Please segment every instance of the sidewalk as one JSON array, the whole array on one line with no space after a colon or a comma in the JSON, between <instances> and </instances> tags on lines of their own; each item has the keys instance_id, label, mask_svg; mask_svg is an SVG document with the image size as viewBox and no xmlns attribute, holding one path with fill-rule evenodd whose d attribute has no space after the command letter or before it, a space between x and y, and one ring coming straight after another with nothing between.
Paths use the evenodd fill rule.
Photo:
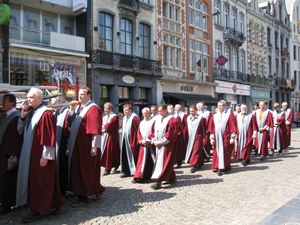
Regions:
<instances>
[{"instance_id":1,"label":"sidewalk","mask_svg":"<svg viewBox=\"0 0 300 225\"><path fill-rule=\"evenodd\" d=\"M223 225L234 224L239 225L272 224L300 224L300 161L299 157L300 149L300 128L292 128L292 144L289 150L279 157L268 157L266 161L261 162L259 157L251 156L251 164L245 167L238 162L232 163L232 170L223 176L219 176L210 170L211 162L205 164L200 171L190 174L190 165L184 164L181 169L176 169L177 183L171 187L167 186L157 191L152 190L149 184L131 184L132 178L121 178L119 173L101 177L102 184L107 188L101 200L96 202L91 201L81 208L70 208L71 204L77 201L74 195L69 196L59 212L55 215L50 214L31 224L65 224L69 225L82 224L94 225L99 224L177 224L212 224ZM0 217L0 225L9 224L21 224L21 218L27 214L27 208L19 208L6 215Z\"/></svg>"}]
</instances>

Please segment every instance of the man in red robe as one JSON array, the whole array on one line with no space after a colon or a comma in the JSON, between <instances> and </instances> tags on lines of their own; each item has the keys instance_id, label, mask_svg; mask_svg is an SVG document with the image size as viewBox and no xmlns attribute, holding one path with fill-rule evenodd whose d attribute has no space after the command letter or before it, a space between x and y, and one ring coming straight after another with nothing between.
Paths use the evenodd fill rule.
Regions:
<instances>
[{"instance_id":1,"label":"man in red robe","mask_svg":"<svg viewBox=\"0 0 300 225\"><path fill-rule=\"evenodd\" d=\"M139 150L138 159L136 163L136 171L134 175L134 180L133 178L132 183L142 183L150 179L152 174L153 168L153 166L155 159L154 149L148 137L150 134L152 130L153 124L155 122L155 118L150 116L150 112L149 108L144 107L142 111L143 119L140 123L138 132L137 137L139 145Z\"/></svg>"},{"instance_id":2,"label":"man in red robe","mask_svg":"<svg viewBox=\"0 0 300 225\"><path fill-rule=\"evenodd\" d=\"M60 107L56 108L55 116L56 118L56 157L58 168L58 170L60 185L61 192L63 196L66 196L66 191L70 190L69 189L68 184L68 157L66 154L68 139L70 135L70 128L67 121L69 110L66 106L62 106L64 107Z\"/></svg>"},{"instance_id":3,"label":"man in red robe","mask_svg":"<svg viewBox=\"0 0 300 225\"><path fill-rule=\"evenodd\" d=\"M217 109L219 110L213 116L212 122L208 126L208 131L210 134L210 140L211 144L214 148L212 163L212 168L213 172L217 172L217 174L221 176L224 172L230 170L231 168L230 162L236 136L237 130L236 120L234 114L230 109L226 110L226 101L222 100L218 102Z\"/></svg>"},{"instance_id":4,"label":"man in red robe","mask_svg":"<svg viewBox=\"0 0 300 225\"><path fill-rule=\"evenodd\" d=\"M176 176L174 170L174 165L176 158L176 153L174 148L178 132L177 127L177 122L173 115L169 114L167 110L167 105L158 105L158 111L160 115L156 120L152 131L149 138L156 148L156 159L153 173L151 179L156 181L150 187L156 190L161 188L162 181L166 181L170 184L173 184L176 180Z\"/></svg>"},{"instance_id":5,"label":"man in red robe","mask_svg":"<svg viewBox=\"0 0 300 225\"><path fill-rule=\"evenodd\" d=\"M16 97L12 94L4 94L2 101L2 110L3 114L0 119L0 204L1 202L0 211L0 215L6 214L12 210L11 207L15 206L16 198L16 190L19 158L22 146L22 138L17 131L18 122L20 114L20 112L15 108L16 104Z\"/></svg>"},{"instance_id":6,"label":"man in red robe","mask_svg":"<svg viewBox=\"0 0 300 225\"><path fill-rule=\"evenodd\" d=\"M97 195L92 199L95 201L100 199L105 189L100 182L100 164L101 156L100 152L101 142L102 114L101 110L91 99L91 91L88 87L84 87L79 90L78 96L79 104L71 105L68 120L68 122L71 127L70 136L68 144L69 166L69 178L71 191L75 193L78 197L78 201L72 205L73 208L80 207L88 202L88 196L93 195Z\"/></svg>"},{"instance_id":7,"label":"man in red robe","mask_svg":"<svg viewBox=\"0 0 300 225\"><path fill-rule=\"evenodd\" d=\"M18 206L29 205L30 211L27 216L22 219L23 222L28 223L40 219L42 214L47 214L52 207L58 209L62 204L64 199L61 195L55 154L56 140L56 123L55 118L51 110L46 107L42 102L43 98L43 92L37 88L33 88L27 93L28 104L29 106L21 110L21 116L18 122L19 131L23 133L23 144L20 158L17 185L17 192L16 203Z\"/></svg>"},{"instance_id":8,"label":"man in red robe","mask_svg":"<svg viewBox=\"0 0 300 225\"><path fill-rule=\"evenodd\" d=\"M249 114L247 114L247 105L245 104L241 104L240 109L241 107L241 112L236 115L238 129L237 140L237 146L236 159L241 160L241 165L245 166L250 163L250 157L253 146L253 140L256 138L258 129L255 116L253 113Z\"/></svg>"},{"instance_id":9,"label":"man in red robe","mask_svg":"<svg viewBox=\"0 0 300 225\"><path fill-rule=\"evenodd\" d=\"M204 117L206 122L206 127L208 127L208 123L209 124L213 121L211 121L213 118L212 113L208 110L207 110L205 102L201 101L198 103L197 104L197 109L198 109L197 113L200 117ZM209 137L210 136L209 132L206 132L205 139L203 145L203 155L206 161L210 161L210 152L212 149L212 148Z\"/></svg>"},{"instance_id":10,"label":"man in red robe","mask_svg":"<svg viewBox=\"0 0 300 225\"><path fill-rule=\"evenodd\" d=\"M290 145L291 139L291 132L292 126L294 119L294 111L292 109L288 108L288 104L287 102L283 102L282 105L282 110L285 114L285 122L286 128L287 140L287 144L286 142L287 147L286 147L287 149Z\"/></svg>"},{"instance_id":11,"label":"man in red robe","mask_svg":"<svg viewBox=\"0 0 300 225\"><path fill-rule=\"evenodd\" d=\"M275 109L272 113L274 121L274 125L270 138L270 146L272 156L274 153L274 149L277 149L280 156L282 154L282 150L287 148L287 134L285 121L286 116L284 111L280 110L280 104L276 102L275 104L274 102L274 109Z\"/></svg>"},{"instance_id":12,"label":"man in red robe","mask_svg":"<svg viewBox=\"0 0 300 225\"><path fill-rule=\"evenodd\" d=\"M198 115L197 113L197 109L195 105L191 105L189 108L190 110L190 114L186 119L188 135L188 141L185 159L185 162L190 164L192 165L191 172L192 173L196 172L201 166L202 165L204 160L203 151L203 141L205 140L206 132L206 123L205 118Z\"/></svg>"},{"instance_id":13,"label":"man in red robe","mask_svg":"<svg viewBox=\"0 0 300 225\"><path fill-rule=\"evenodd\" d=\"M140 120L138 116L133 112L132 111L132 106L129 104L125 104L123 107L124 114L123 123L122 138L121 155L120 159L121 165L121 171L122 173L121 178L130 177L128 176L134 175L136 168L136 164L138 157L138 150L139 148L137 136Z\"/></svg>"},{"instance_id":14,"label":"man in red robe","mask_svg":"<svg viewBox=\"0 0 300 225\"><path fill-rule=\"evenodd\" d=\"M182 111L182 107L180 104L176 104L175 107L175 112L174 117L177 119L178 123L178 135L175 146L176 146L176 158L177 168L180 168L183 160L185 159L187 145L188 139L188 135L186 121L187 115L183 112Z\"/></svg>"},{"instance_id":15,"label":"man in red robe","mask_svg":"<svg viewBox=\"0 0 300 225\"><path fill-rule=\"evenodd\" d=\"M113 105L109 102L108 102L104 104L104 111L106 115L103 117L102 121L102 134L101 149L102 153L101 166L105 167L105 170L103 175L109 175L111 171L112 167L117 168L119 167L120 161L120 154L119 137L118 133L119 127L119 119L117 115L113 112Z\"/></svg>"},{"instance_id":16,"label":"man in red robe","mask_svg":"<svg viewBox=\"0 0 300 225\"><path fill-rule=\"evenodd\" d=\"M259 102L259 109L256 110L255 113L258 130L257 137L255 141L256 149L258 149L258 154L262 155L261 156L261 161L265 161L267 154L268 156L268 144L270 136L270 134L269 130L272 129L273 125L273 118L272 114L270 110L266 109L266 104L264 101L260 101L262 102Z\"/></svg>"}]
</instances>

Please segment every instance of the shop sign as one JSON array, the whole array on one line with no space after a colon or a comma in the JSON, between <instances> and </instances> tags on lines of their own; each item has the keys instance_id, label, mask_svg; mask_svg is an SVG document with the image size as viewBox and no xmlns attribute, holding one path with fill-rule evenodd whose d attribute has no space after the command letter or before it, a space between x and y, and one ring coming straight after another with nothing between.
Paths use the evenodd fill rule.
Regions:
<instances>
[{"instance_id":1,"label":"shop sign","mask_svg":"<svg viewBox=\"0 0 300 225\"><path fill-rule=\"evenodd\" d=\"M135 78L129 75L126 75L122 77L122 81L127 84L131 84L135 82Z\"/></svg>"},{"instance_id":2,"label":"shop sign","mask_svg":"<svg viewBox=\"0 0 300 225\"><path fill-rule=\"evenodd\" d=\"M87 1L85 0L73 0L73 12L83 9L87 8Z\"/></svg>"}]
</instances>

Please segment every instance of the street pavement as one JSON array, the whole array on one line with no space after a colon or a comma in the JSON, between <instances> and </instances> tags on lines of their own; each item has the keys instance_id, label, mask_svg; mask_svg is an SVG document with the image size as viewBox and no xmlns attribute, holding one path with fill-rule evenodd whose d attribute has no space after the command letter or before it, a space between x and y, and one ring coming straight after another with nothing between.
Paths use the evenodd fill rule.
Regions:
<instances>
[{"instance_id":1,"label":"street pavement","mask_svg":"<svg viewBox=\"0 0 300 225\"><path fill-rule=\"evenodd\" d=\"M292 128L292 146L281 156L267 157L266 161L261 162L259 157L251 156L251 164L245 167L235 160L232 164L232 170L220 177L210 170L211 162L207 162L200 170L193 174L190 173L190 166L186 164L176 170L177 182L171 186L165 185L161 190L154 190L150 188L151 183L143 184L131 184L132 178L120 178L120 173L113 173L107 176L102 176L101 180L106 189L101 200L94 202L90 199L89 203L79 208L71 208L72 204L76 202L76 198L71 192L60 210L54 215L50 213L32 224L64 224L68 225L83 224L89 225L104 224L114 224L118 225L133 224L203 224L207 225L211 224L224 225L232 224L247 225L257 224L266 225L280 224L291 225L300 224L300 160L299 156L300 150L300 128ZM28 208L16 208L9 214L0 216L0 225L9 224L21 224L21 218L27 214Z\"/></svg>"}]
</instances>

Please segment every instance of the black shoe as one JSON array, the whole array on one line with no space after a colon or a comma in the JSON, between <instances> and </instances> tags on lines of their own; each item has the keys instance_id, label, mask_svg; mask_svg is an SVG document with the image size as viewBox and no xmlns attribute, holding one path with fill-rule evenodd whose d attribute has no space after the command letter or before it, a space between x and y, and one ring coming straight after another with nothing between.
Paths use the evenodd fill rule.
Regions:
<instances>
[{"instance_id":1,"label":"black shoe","mask_svg":"<svg viewBox=\"0 0 300 225\"><path fill-rule=\"evenodd\" d=\"M279 150L278 154L279 152L279 155L282 155L282 150Z\"/></svg>"},{"instance_id":2,"label":"black shoe","mask_svg":"<svg viewBox=\"0 0 300 225\"><path fill-rule=\"evenodd\" d=\"M256 156L260 155L258 154L258 150L255 150L255 156Z\"/></svg>"},{"instance_id":3,"label":"black shoe","mask_svg":"<svg viewBox=\"0 0 300 225\"><path fill-rule=\"evenodd\" d=\"M12 211L13 210L9 207L1 207L0 210L0 215L4 215Z\"/></svg>"},{"instance_id":4,"label":"black shoe","mask_svg":"<svg viewBox=\"0 0 300 225\"><path fill-rule=\"evenodd\" d=\"M196 172L198 167L197 166L193 166L190 170L191 173L195 173Z\"/></svg>"},{"instance_id":5,"label":"black shoe","mask_svg":"<svg viewBox=\"0 0 300 225\"><path fill-rule=\"evenodd\" d=\"M175 168L181 168L182 164L182 161L178 161L177 163L177 167Z\"/></svg>"},{"instance_id":6,"label":"black shoe","mask_svg":"<svg viewBox=\"0 0 300 225\"><path fill-rule=\"evenodd\" d=\"M130 174L126 173L124 173L119 177L123 178L130 177Z\"/></svg>"},{"instance_id":7,"label":"black shoe","mask_svg":"<svg viewBox=\"0 0 300 225\"><path fill-rule=\"evenodd\" d=\"M266 159L266 156L261 156L260 160L263 161Z\"/></svg>"},{"instance_id":8,"label":"black shoe","mask_svg":"<svg viewBox=\"0 0 300 225\"><path fill-rule=\"evenodd\" d=\"M270 156L274 156L274 149L273 149L269 151L268 155Z\"/></svg>"},{"instance_id":9,"label":"black shoe","mask_svg":"<svg viewBox=\"0 0 300 225\"><path fill-rule=\"evenodd\" d=\"M97 195L91 200L93 201L97 201L101 199L103 194L104 193L106 188L102 186L101 190L100 190L98 195Z\"/></svg>"},{"instance_id":10,"label":"black shoe","mask_svg":"<svg viewBox=\"0 0 300 225\"><path fill-rule=\"evenodd\" d=\"M143 180L139 178L136 178L131 181L133 184L139 183L143 183Z\"/></svg>"},{"instance_id":11,"label":"black shoe","mask_svg":"<svg viewBox=\"0 0 300 225\"><path fill-rule=\"evenodd\" d=\"M241 163L244 167L245 166L247 165L246 160L242 160Z\"/></svg>"},{"instance_id":12,"label":"black shoe","mask_svg":"<svg viewBox=\"0 0 300 225\"><path fill-rule=\"evenodd\" d=\"M151 188L157 190L161 188L161 182L156 182L150 186Z\"/></svg>"},{"instance_id":13,"label":"black shoe","mask_svg":"<svg viewBox=\"0 0 300 225\"><path fill-rule=\"evenodd\" d=\"M218 169L214 169L211 171L215 172L218 172Z\"/></svg>"},{"instance_id":14,"label":"black shoe","mask_svg":"<svg viewBox=\"0 0 300 225\"><path fill-rule=\"evenodd\" d=\"M40 219L41 217L40 213L36 212L35 212L31 210L26 217L22 218L22 222L26 223L30 223Z\"/></svg>"},{"instance_id":15,"label":"black shoe","mask_svg":"<svg viewBox=\"0 0 300 225\"><path fill-rule=\"evenodd\" d=\"M221 171L220 168L217 172L218 175L221 176L223 175L222 169Z\"/></svg>"},{"instance_id":16,"label":"black shoe","mask_svg":"<svg viewBox=\"0 0 300 225\"><path fill-rule=\"evenodd\" d=\"M116 172L118 170L119 166L118 166L114 168L114 172Z\"/></svg>"},{"instance_id":17,"label":"black shoe","mask_svg":"<svg viewBox=\"0 0 300 225\"><path fill-rule=\"evenodd\" d=\"M103 174L105 177L105 175L109 175L111 171L106 169L105 170Z\"/></svg>"}]
</instances>

